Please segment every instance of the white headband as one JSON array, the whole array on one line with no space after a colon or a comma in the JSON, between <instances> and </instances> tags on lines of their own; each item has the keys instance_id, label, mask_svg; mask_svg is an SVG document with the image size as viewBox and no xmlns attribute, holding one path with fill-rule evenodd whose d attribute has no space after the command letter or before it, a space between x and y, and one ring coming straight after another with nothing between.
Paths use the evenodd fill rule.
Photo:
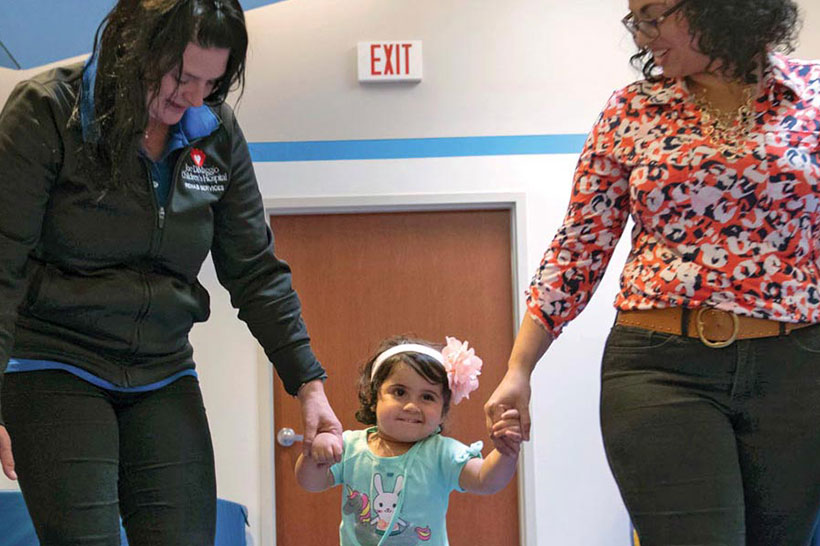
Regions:
<instances>
[{"instance_id":1,"label":"white headband","mask_svg":"<svg viewBox=\"0 0 820 546\"><path fill-rule=\"evenodd\" d=\"M428 346L409 343L397 345L386 350L377 357L373 364L371 374L371 381L372 381L379 366L389 358L398 354L405 353L420 353L431 357L438 361L444 367L444 358L442 353Z\"/></svg>"}]
</instances>

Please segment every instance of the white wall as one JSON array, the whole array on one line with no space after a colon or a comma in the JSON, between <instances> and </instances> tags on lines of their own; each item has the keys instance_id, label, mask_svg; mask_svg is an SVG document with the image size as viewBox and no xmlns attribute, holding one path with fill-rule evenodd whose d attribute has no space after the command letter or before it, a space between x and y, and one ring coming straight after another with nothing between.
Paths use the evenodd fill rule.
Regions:
<instances>
[{"instance_id":1,"label":"white wall","mask_svg":"<svg viewBox=\"0 0 820 546\"><path fill-rule=\"evenodd\" d=\"M284 141L586 133L611 91L637 76L626 64L632 45L618 21L626 10L626 0L576 0L572 2L529 0L290 0L247 13L252 38L247 87L237 113L249 141ZM599 362L603 341L614 316L611 305L626 249L622 243L596 298L555 344L534 375L532 466L526 472L532 479L538 521L533 523L538 545L571 544L606 546L627 543L628 521L604 458L598 421ZM258 163L257 173L266 199L304 199L407 194L522 193L526 200L525 229L517 257L532 272L565 211L575 156L544 155L392 160ZM219 495L249 506L254 544L272 544L272 512L270 508L270 414L269 369L260 363L258 348L229 306L225 292L217 286L211 264L206 264L201 277L213 296L211 321L194 329L193 338L216 448ZM424 42L424 81L417 85L361 86L355 78L355 42L416 39ZM796 56L820 59L820 8L814 0L798 0L807 18ZM0 69L0 101L28 73ZM0 481L0 488L14 488L12 483ZM519 278L519 293L529 281ZM332 375L334 362L325 363Z\"/></svg>"}]
</instances>

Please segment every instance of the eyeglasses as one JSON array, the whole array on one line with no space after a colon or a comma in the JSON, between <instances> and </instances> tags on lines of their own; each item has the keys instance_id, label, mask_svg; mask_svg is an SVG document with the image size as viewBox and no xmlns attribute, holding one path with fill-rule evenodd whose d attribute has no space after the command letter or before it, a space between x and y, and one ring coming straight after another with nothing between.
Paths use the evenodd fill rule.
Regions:
<instances>
[{"instance_id":1,"label":"eyeglasses","mask_svg":"<svg viewBox=\"0 0 820 546\"><path fill-rule=\"evenodd\" d=\"M660 33L659 27L667 18L678 10L688 0L682 0L657 17L652 19L637 19L632 11L621 20L621 22L634 38L640 32L648 39L653 40L659 37Z\"/></svg>"}]
</instances>

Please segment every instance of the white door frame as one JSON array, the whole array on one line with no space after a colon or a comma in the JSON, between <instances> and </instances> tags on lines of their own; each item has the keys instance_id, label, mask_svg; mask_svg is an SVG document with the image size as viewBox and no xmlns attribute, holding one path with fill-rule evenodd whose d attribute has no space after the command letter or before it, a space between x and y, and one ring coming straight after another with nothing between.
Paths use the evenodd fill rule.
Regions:
<instances>
[{"instance_id":1,"label":"white door frame","mask_svg":"<svg viewBox=\"0 0 820 546\"><path fill-rule=\"evenodd\" d=\"M264 204L267 215L377 213L390 212L489 209L509 210L511 214L511 257L513 286L514 332L516 332L526 310L521 295L529 277L526 268L526 193L481 192L439 194L433 193L280 198L264 198ZM260 404L259 409L260 480L261 544L275 544L275 496L273 396L273 371L261 349L258 356L265 365L257 366ZM522 446L518 477L519 507L519 526L522 546L536 546L535 466L532 442L526 442Z\"/></svg>"}]
</instances>

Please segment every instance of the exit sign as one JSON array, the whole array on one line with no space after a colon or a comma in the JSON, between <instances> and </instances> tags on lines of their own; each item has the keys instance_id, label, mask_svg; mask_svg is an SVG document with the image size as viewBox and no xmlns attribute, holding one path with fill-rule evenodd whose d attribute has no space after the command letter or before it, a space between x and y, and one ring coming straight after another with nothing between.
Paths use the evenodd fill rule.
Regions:
<instances>
[{"instance_id":1,"label":"exit sign","mask_svg":"<svg viewBox=\"0 0 820 546\"><path fill-rule=\"evenodd\" d=\"M393 82L405 81L416 82L422 80L422 41L390 41L388 42L358 42L358 76L360 82L378 82L382 81Z\"/></svg>"}]
</instances>

